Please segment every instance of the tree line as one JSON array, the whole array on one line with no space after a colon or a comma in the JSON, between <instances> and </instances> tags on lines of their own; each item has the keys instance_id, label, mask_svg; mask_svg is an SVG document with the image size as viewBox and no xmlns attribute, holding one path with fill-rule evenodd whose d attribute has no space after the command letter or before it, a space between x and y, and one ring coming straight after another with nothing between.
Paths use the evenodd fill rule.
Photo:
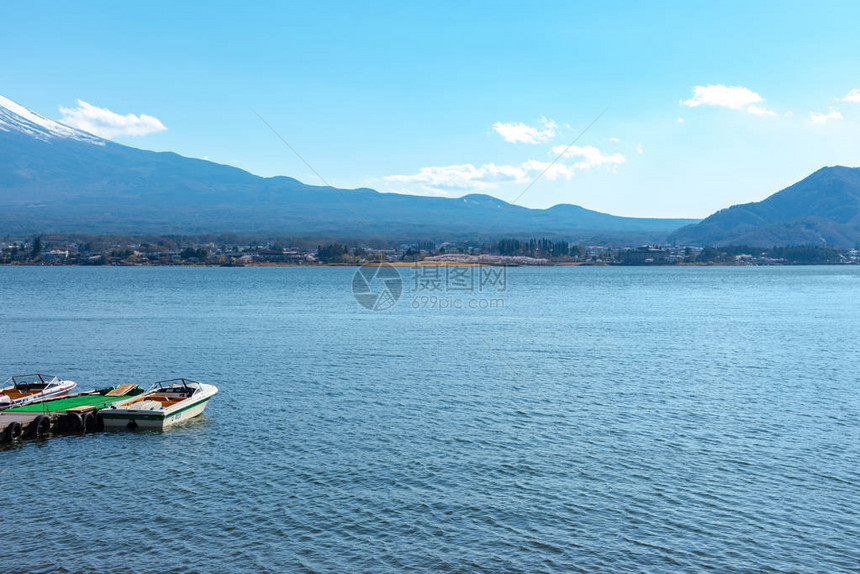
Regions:
<instances>
[{"instance_id":1,"label":"tree line","mask_svg":"<svg viewBox=\"0 0 860 574\"><path fill-rule=\"evenodd\" d=\"M570 257L582 257L586 251L580 246L572 245L565 241L555 241L545 238L522 241L512 238L500 240L490 247L490 252L505 256L523 256L537 258L556 259Z\"/></svg>"}]
</instances>

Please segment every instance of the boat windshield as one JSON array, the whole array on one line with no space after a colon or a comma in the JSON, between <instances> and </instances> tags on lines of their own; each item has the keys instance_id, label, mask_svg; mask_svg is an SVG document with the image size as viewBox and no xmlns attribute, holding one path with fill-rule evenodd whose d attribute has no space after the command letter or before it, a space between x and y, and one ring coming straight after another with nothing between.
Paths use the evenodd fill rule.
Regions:
<instances>
[{"instance_id":1,"label":"boat windshield","mask_svg":"<svg viewBox=\"0 0 860 574\"><path fill-rule=\"evenodd\" d=\"M175 393L188 398L200 390L201 383L187 379L181 378L156 382L149 390L161 393Z\"/></svg>"},{"instance_id":2,"label":"boat windshield","mask_svg":"<svg viewBox=\"0 0 860 574\"><path fill-rule=\"evenodd\" d=\"M13 385L18 390L23 390L44 389L50 386L53 386L59 383L59 379L55 376L42 374L31 374L27 375L17 375L9 378L3 383L1 388L5 388Z\"/></svg>"}]
</instances>

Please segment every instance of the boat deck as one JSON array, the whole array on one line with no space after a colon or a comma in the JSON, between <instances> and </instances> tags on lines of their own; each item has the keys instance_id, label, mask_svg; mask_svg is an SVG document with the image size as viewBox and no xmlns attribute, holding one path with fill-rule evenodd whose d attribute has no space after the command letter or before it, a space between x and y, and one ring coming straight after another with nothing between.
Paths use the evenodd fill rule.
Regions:
<instances>
[{"instance_id":1,"label":"boat deck","mask_svg":"<svg viewBox=\"0 0 860 574\"><path fill-rule=\"evenodd\" d=\"M142 395L128 403L129 405L148 400L151 401L155 401L161 404L166 409L173 405L188 399L188 397L180 397L164 395L150 395L146 396Z\"/></svg>"},{"instance_id":2,"label":"boat deck","mask_svg":"<svg viewBox=\"0 0 860 574\"><path fill-rule=\"evenodd\" d=\"M6 395L12 400L18 400L22 398L38 394L43 392L44 388L40 389L32 389L25 391L21 391L13 388L2 390L2 394Z\"/></svg>"}]
</instances>

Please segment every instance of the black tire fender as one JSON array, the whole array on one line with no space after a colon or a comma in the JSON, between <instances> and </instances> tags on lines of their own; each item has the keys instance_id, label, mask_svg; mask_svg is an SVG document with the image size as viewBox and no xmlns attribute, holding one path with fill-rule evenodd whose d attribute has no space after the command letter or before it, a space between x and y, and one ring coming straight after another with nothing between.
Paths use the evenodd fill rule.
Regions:
<instances>
[{"instance_id":1,"label":"black tire fender","mask_svg":"<svg viewBox=\"0 0 860 574\"><path fill-rule=\"evenodd\" d=\"M29 425L27 431L27 435L35 438L47 435L50 431L51 423L50 418L46 415L38 415Z\"/></svg>"},{"instance_id":2,"label":"black tire fender","mask_svg":"<svg viewBox=\"0 0 860 574\"><path fill-rule=\"evenodd\" d=\"M63 422L63 426L64 432L73 434L80 433L84 430L82 416L78 413L73 412L71 413L66 413Z\"/></svg>"},{"instance_id":3,"label":"black tire fender","mask_svg":"<svg viewBox=\"0 0 860 574\"><path fill-rule=\"evenodd\" d=\"M7 426L4 435L5 440L10 442L14 442L20 439L22 435L22 427L20 423L16 421L14 421Z\"/></svg>"},{"instance_id":4,"label":"black tire fender","mask_svg":"<svg viewBox=\"0 0 860 574\"><path fill-rule=\"evenodd\" d=\"M82 415L82 433L92 433L95 429L95 417L92 412L88 412Z\"/></svg>"}]
</instances>

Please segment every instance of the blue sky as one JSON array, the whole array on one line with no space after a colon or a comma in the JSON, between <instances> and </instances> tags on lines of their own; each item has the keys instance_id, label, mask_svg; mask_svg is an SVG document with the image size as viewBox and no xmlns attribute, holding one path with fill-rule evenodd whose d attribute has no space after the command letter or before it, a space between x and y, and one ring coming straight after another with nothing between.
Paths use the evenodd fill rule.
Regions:
<instances>
[{"instance_id":1,"label":"blue sky","mask_svg":"<svg viewBox=\"0 0 860 574\"><path fill-rule=\"evenodd\" d=\"M478 191L512 201L600 112L606 112L517 203L536 208L565 202L626 216L703 216L731 204L759 200L825 165L860 165L860 3L758 2L661 2L425 3L195 3L40 2L2 4L0 94L45 115L97 130L121 143L232 164L263 176L289 175L311 184L320 181L254 114L259 112L331 185L454 197Z\"/></svg>"}]
</instances>

